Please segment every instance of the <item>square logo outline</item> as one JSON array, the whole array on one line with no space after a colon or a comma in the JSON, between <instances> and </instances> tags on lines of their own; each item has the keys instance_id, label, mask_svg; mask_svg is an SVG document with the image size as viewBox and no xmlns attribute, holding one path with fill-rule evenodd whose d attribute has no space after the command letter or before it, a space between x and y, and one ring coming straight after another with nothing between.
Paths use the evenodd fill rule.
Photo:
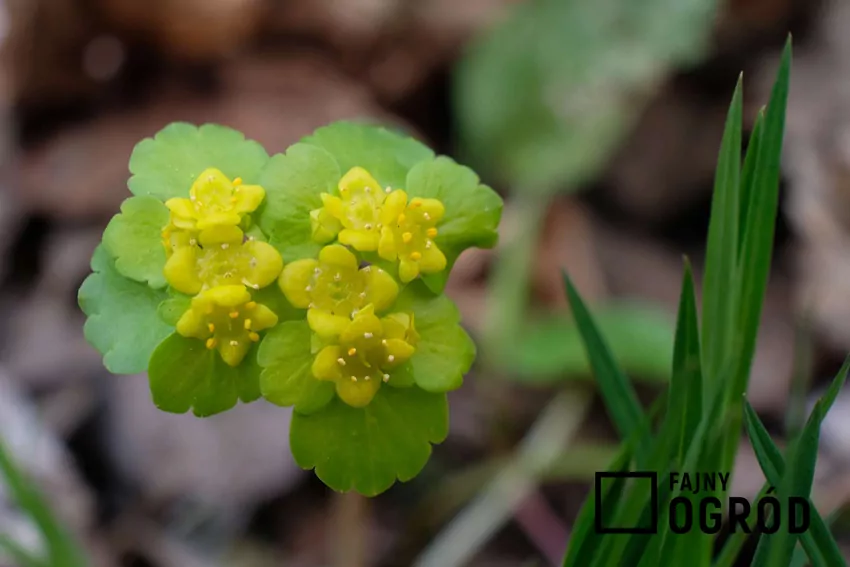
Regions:
<instances>
[{"instance_id":1,"label":"square logo outline","mask_svg":"<svg viewBox=\"0 0 850 567\"><path fill-rule=\"evenodd\" d=\"M597 534L635 534L656 535L658 531L658 473L654 471L634 471L630 472L618 471L609 472L604 471L594 473L594 526ZM650 525L646 527L604 527L602 519L602 483L603 479L647 479L651 480L650 499Z\"/></svg>"}]
</instances>

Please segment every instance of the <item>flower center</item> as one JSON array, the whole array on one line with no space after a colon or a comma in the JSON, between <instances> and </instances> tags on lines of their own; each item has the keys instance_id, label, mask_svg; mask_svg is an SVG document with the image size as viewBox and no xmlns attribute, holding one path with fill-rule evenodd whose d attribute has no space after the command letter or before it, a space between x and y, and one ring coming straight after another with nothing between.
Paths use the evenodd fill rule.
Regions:
<instances>
[{"instance_id":1,"label":"flower center","mask_svg":"<svg viewBox=\"0 0 850 567\"><path fill-rule=\"evenodd\" d=\"M348 266L343 266L321 263L314 271L308 286L308 290L314 307L332 314L348 316L363 306L366 299L366 283L363 276L359 271Z\"/></svg>"}]
</instances>

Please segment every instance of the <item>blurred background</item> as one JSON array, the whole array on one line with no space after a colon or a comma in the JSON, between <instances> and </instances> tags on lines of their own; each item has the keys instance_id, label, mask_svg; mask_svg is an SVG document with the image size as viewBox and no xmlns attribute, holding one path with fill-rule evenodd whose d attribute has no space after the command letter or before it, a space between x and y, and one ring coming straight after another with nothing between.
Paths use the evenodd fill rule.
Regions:
<instances>
[{"instance_id":1,"label":"blurred background","mask_svg":"<svg viewBox=\"0 0 850 567\"><path fill-rule=\"evenodd\" d=\"M727 107L740 72L744 72L745 130L766 100L786 33L793 32L795 49L782 172L782 198L775 256L749 398L780 442L850 349L850 3L807 0L168 0L1 0L0 5L0 417L0 534L36 554L57 544L37 503L15 506L27 480L44 496L58 522L78 541L87 560L58 559L41 565L76 567L358 567L549 566L559 564L574 519L595 471L606 468L618 443L588 374L582 347L567 310L559 270L569 270L616 355L647 400L660 390L668 376L683 254L701 270L714 170ZM468 251L458 262L448 289L479 346L479 360L462 389L450 394L452 430L419 477L372 500L333 493L293 463L288 450L288 410L259 402L207 419L161 413L152 405L145 376L110 376L84 340L76 293L104 227L127 193L127 161L134 145L172 121L213 122L237 128L275 154L321 125L341 118L367 118L401 128L472 167L505 198L501 244L493 251ZM850 494L850 398L840 399L825 423L814 497L824 516L842 510ZM764 480L747 441L742 442L733 492L752 497ZM25 566L0 554L0 567Z\"/></svg>"}]
</instances>

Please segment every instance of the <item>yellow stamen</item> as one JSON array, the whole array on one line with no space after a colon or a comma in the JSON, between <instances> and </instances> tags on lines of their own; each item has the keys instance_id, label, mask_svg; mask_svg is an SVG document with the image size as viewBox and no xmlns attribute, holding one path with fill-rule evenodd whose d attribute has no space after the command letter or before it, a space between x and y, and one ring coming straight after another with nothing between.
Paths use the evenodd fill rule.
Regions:
<instances>
[{"instance_id":1,"label":"yellow stamen","mask_svg":"<svg viewBox=\"0 0 850 567\"><path fill-rule=\"evenodd\" d=\"M248 336L251 341L255 342L259 341L259 334L255 332L250 332Z\"/></svg>"},{"instance_id":2,"label":"yellow stamen","mask_svg":"<svg viewBox=\"0 0 850 567\"><path fill-rule=\"evenodd\" d=\"M421 207L422 203L419 199L415 199L413 200L412 200L409 206L409 208L414 209Z\"/></svg>"},{"instance_id":3,"label":"yellow stamen","mask_svg":"<svg viewBox=\"0 0 850 567\"><path fill-rule=\"evenodd\" d=\"M250 330L251 326L251 319L245 319L244 322L244 329L249 330Z\"/></svg>"},{"instance_id":4,"label":"yellow stamen","mask_svg":"<svg viewBox=\"0 0 850 567\"><path fill-rule=\"evenodd\" d=\"M428 237L433 238L437 236L438 232L437 228L432 227L427 230L426 233Z\"/></svg>"},{"instance_id":5,"label":"yellow stamen","mask_svg":"<svg viewBox=\"0 0 850 567\"><path fill-rule=\"evenodd\" d=\"M402 238L404 242L404 243L408 243L412 240L413 236L411 232L406 232L402 234Z\"/></svg>"},{"instance_id":6,"label":"yellow stamen","mask_svg":"<svg viewBox=\"0 0 850 567\"><path fill-rule=\"evenodd\" d=\"M215 326L213 323L209 323L208 326L209 332L211 332L211 333L215 331Z\"/></svg>"},{"instance_id":7,"label":"yellow stamen","mask_svg":"<svg viewBox=\"0 0 850 567\"><path fill-rule=\"evenodd\" d=\"M238 311L234 311L229 313L230 318L234 319L238 318L239 314L239 312Z\"/></svg>"},{"instance_id":8,"label":"yellow stamen","mask_svg":"<svg viewBox=\"0 0 850 567\"><path fill-rule=\"evenodd\" d=\"M252 309L256 308L257 304L256 302L252 301L250 301L244 306L248 309Z\"/></svg>"},{"instance_id":9,"label":"yellow stamen","mask_svg":"<svg viewBox=\"0 0 850 567\"><path fill-rule=\"evenodd\" d=\"M400 224L404 223L406 218L404 214L403 213L398 215L398 224Z\"/></svg>"},{"instance_id":10,"label":"yellow stamen","mask_svg":"<svg viewBox=\"0 0 850 567\"><path fill-rule=\"evenodd\" d=\"M233 187L236 187L242 184L243 182L244 181L240 178L242 177L236 177L232 182Z\"/></svg>"},{"instance_id":11,"label":"yellow stamen","mask_svg":"<svg viewBox=\"0 0 850 567\"><path fill-rule=\"evenodd\" d=\"M216 347L217 342L215 338L208 338L206 342L206 348L208 349L212 349Z\"/></svg>"},{"instance_id":12,"label":"yellow stamen","mask_svg":"<svg viewBox=\"0 0 850 567\"><path fill-rule=\"evenodd\" d=\"M349 356L353 356L355 355L357 351L356 348L353 347L348 350L348 354Z\"/></svg>"},{"instance_id":13,"label":"yellow stamen","mask_svg":"<svg viewBox=\"0 0 850 567\"><path fill-rule=\"evenodd\" d=\"M411 260L416 261L420 260L422 256L421 253L417 252L414 252L410 254L410 258Z\"/></svg>"}]
</instances>

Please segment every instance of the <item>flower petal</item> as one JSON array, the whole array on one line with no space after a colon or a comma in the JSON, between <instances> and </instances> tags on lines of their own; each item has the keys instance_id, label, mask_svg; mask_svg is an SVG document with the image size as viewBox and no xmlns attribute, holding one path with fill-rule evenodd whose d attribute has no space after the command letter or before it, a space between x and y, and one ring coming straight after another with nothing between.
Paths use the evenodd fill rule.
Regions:
<instances>
[{"instance_id":1,"label":"flower petal","mask_svg":"<svg viewBox=\"0 0 850 567\"><path fill-rule=\"evenodd\" d=\"M183 198L171 198L165 202L165 205L175 217L182 219L194 219L197 214L193 203L191 200Z\"/></svg>"},{"instance_id":2,"label":"flower petal","mask_svg":"<svg viewBox=\"0 0 850 567\"><path fill-rule=\"evenodd\" d=\"M198 239L203 246L216 245L224 243L241 243L243 239L244 233L239 227L232 225L215 225L200 232Z\"/></svg>"},{"instance_id":3,"label":"flower petal","mask_svg":"<svg viewBox=\"0 0 850 567\"><path fill-rule=\"evenodd\" d=\"M181 316L176 325L176 331L182 336L190 338L204 339L210 336L204 317L202 305L197 304L193 301L192 307Z\"/></svg>"},{"instance_id":4,"label":"flower petal","mask_svg":"<svg viewBox=\"0 0 850 567\"><path fill-rule=\"evenodd\" d=\"M402 259L399 266L399 277L402 283L408 283L416 278L419 274L420 270L418 262L412 261L413 260Z\"/></svg>"},{"instance_id":5,"label":"flower petal","mask_svg":"<svg viewBox=\"0 0 850 567\"><path fill-rule=\"evenodd\" d=\"M378 253L380 257L388 261L395 261L397 258L397 249L393 232L388 226L382 226L378 247Z\"/></svg>"},{"instance_id":6,"label":"flower petal","mask_svg":"<svg viewBox=\"0 0 850 567\"><path fill-rule=\"evenodd\" d=\"M399 292L399 286L389 273L384 270L372 267L367 270L364 268L361 273L365 272L364 277L366 284L366 301L374 305L375 311L382 311L390 307L395 301Z\"/></svg>"},{"instance_id":7,"label":"flower petal","mask_svg":"<svg viewBox=\"0 0 850 567\"><path fill-rule=\"evenodd\" d=\"M329 340L337 337L346 329L350 322L349 318L339 315L334 315L326 311L324 311L314 308L310 308L307 313L307 320L310 327L314 332L322 338Z\"/></svg>"},{"instance_id":8,"label":"flower petal","mask_svg":"<svg viewBox=\"0 0 850 567\"><path fill-rule=\"evenodd\" d=\"M424 273L436 273L446 269L447 261L445 256L439 248L434 244L429 248L425 248L422 253L422 257L419 261L419 268Z\"/></svg>"},{"instance_id":9,"label":"flower petal","mask_svg":"<svg viewBox=\"0 0 850 567\"><path fill-rule=\"evenodd\" d=\"M407 205L408 198L406 192L402 190L396 190L389 194L383 204L381 212L381 221L385 226L397 221L399 215L403 213Z\"/></svg>"},{"instance_id":10,"label":"flower petal","mask_svg":"<svg viewBox=\"0 0 850 567\"><path fill-rule=\"evenodd\" d=\"M371 402L381 385L381 380L376 376L367 381L362 379L355 382L344 377L336 383L336 391L341 400L352 407L359 408L365 407Z\"/></svg>"},{"instance_id":11,"label":"flower petal","mask_svg":"<svg viewBox=\"0 0 850 567\"><path fill-rule=\"evenodd\" d=\"M234 212L223 211L215 213L203 215L197 221L197 228L201 230L208 229L220 225L238 225L241 221L240 215Z\"/></svg>"},{"instance_id":12,"label":"flower petal","mask_svg":"<svg viewBox=\"0 0 850 567\"><path fill-rule=\"evenodd\" d=\"M415 202L419 203L418 208L422 213L427 213L430 218L428 219L433 223L437 223L442 219L445 213L445 206L440 200L431 198L420 198L418 199L414 199L411 203Z\"/></svg>"},{"instance_id":13,"label":"flower petal","mask_svg":"<svg viewBox=\"0 0 850 567\"><path fill-rule=\"evenodd\" d=\"M387 344L386 346L388 355L393 357L393 361L389 361L384 365L391 368L406 362L415 352L415 348L405 341L400 339L387 339Z\"/></svg>"},{"instance_id":14,"label":"flower petal","mask_svg":"<svg viewBox=\"0 0 850 567\"><path fill-rule=\"evenodd\" d=\"M288 300L294 307L302 309L307 309L311 301L310 293L306 289L309 285L315 269L318 267L318 261L314 259L302 259L288 263L283 269L278 280L278 285Z\"/></svg>"},{"instance_id":15,"label":"flower petal","mask_svg":"<svg viewBox=\"0 0 850 567\"><path fill-rule=\"evenodd\" d=\"M337 244L324 247L319 254L319 260L321 263L350 270L357 270L359 265L356 256L349 250L343 246Z\"/></svg>"},{"instance_id":16,"label":"flower petal","mask_svg":"<svg viewBox=\"0 0 850 567\"><path fill-rule=\"evenodd\" d=\"M244 285L227 285L223 286L219 286L206 290L200 296L209 300L220 306L229 307L235 307L250 301L250 295L247 289Z\"/></svg>"},{"instance_id":17,"label":"flower petal","mask_svg":"<svg viewBox=\"0 0 850 567\"><path fill-rule=\"evenodd\" d=\"M380 185L368 171L361 167L353 167L340 180L338 186L341 195L344 200L348 199L353 195L363 192L382 193Z\"/></svg>"},{"instance_id":18,"label":"flower petal","mask_svg":"<svg viewBox=\"0 0 850 567\"><path fill-rule=\"evenodd\" d=\"M311 226L311 236L314 241L322 244L330 242L334 240L342 228L341 224L326 208L314 209L310 214Z\"/></svg>"},{"instance_id":19,"label":"flower petal","mask_svg":"<svg viewBox=\"0 0 850 567\"><path fill-rule=\"evenodd\" d=\"M258 331L270 328L276 325L278 321L278 316L268 307L262 304L258 304L250 312L251 326L251 330Z\"/></svg>"},{"instance_id":20,"label":"flower petal","mask_svg":"<svg viewBox=\"0 0 850 567\"><path fill-rule=\"evenodd\" d=\"M365 334L369 333L373 336L383 336L383 331L380 320L372 313L366 312L365 314L361 311L344 329L341 333L339 338L340 342L344 344L356 342L363 338Z\"/></svg>"},{"instance_id":21,"label":"flower petal","mask_svg":"<svg viewBox=\"0 0 850 567\"><path fill-rule=\"evenodd\" d=\"M338 361L341 355L341 351L340 347L336 345L324 347L316 356L312 365L312 375L319 380L334 381L340 380L342 376L340 365Z\"/></svg>"},{"instance_id":22,"label":"flower petal","mask_svg":"<svg viewBox=\"0 0 850 567\"><path fill-rule=\"evenodd\" d=\"M379 236L376 231L356 230L348 229L344 229L339 233L338 238L341 243L352 247L360 251L374 251L378 249Z\"/></svg>"},{"instance_id":23,"label":"flower petal","mask_svg":"<svg viewBox=\"0 0 850 567\"><path fill-rule=\"evenodd\" d=\"M240 185L233 190L233 208L236 213L243 213L254 212L265 197L265 191L260 185Z\"/></svg>"},{"instance_id":24,"label":"flower petal","mask_svg":"<svg viewBox=\"0 0 850 567\"><path fill-rule=\"evenodd\" d=\"M203 287L203 283L199 277L196 260L197 249L190 246L176 249L166 263L163 270L165 278L169 285L179 292L191 295L199 293Z\"/></svg>"},{"instance_id":25,"label":"flower petal","mask_svg":"<svg viewBox=\"0 0 850 567\"><path fill-rule=\"evenodd\" d=\"M250 341L244 340L242 341L224 341L218 345L218 350L221 357L225 363L232 367L238 366L250 349L252 344Z\"/></svg>"},{"instance_id":26,"label":"flower petal","mask_svg":"<svg viewBox=\"0 0 850 567\"><path fill-rule=\"evenodd\" d=\"M341 221L345 216L345 208L340 198L326 193L321 193L320 197L322 201L324 210L325 210L333 217Z\"/></svg>"},{"instance_id":27,"label":"flower petal","mask_svg":"<svg viewBox=\"0 0 850 567\"><path fill-rule=\"evenodd\" d=\"M254 268L249 265L248 280L262 288L273 282L281 272L283 265L282 257L274 247L267 243L258 241L248 241L243 245L248 253L252 256L252 261L256 260Z\"/></svg>"}]
</instances>

